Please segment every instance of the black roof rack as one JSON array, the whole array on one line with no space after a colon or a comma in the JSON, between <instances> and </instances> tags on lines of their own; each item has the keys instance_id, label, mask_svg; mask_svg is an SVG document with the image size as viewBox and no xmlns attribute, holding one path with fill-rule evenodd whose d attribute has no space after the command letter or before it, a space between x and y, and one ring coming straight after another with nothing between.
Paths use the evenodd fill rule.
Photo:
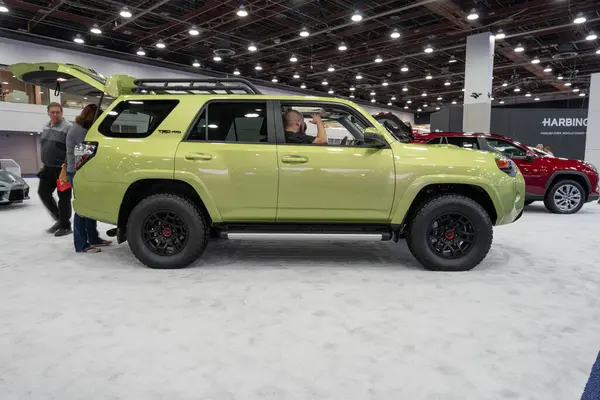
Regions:
<instances>
[{"instance_id":1,"label":"black roof rack","mask_svg":"<svg viewBox=\"0 0 600 400\"><path fill-rule=\"evenodd\" d=\"M156 94L238 94L262 94L252 83L245 79L241 78L217 78L187 79L139 79L134 81L133 93L147 93L152 92Z\"/></svg>"}]
</instances>

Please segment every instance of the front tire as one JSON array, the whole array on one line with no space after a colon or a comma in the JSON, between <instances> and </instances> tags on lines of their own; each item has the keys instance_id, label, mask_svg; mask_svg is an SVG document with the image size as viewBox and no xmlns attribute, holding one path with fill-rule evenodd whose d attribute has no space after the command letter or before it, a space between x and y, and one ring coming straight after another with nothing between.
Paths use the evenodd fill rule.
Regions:
<instances>
[{"instance_id":1,"label":"front tire","mask_svg":"<svg viewBox=\"0 0 600 400\"><path fill-rule=\"evenodd\" d=\"M438 271L465 271L473 269L485 258L490 249L493 237L493 227L489 216L480 204L472 199L457 194L449 194L430 199L424 204L411 221L407 241L408 247L416 259L427 269Z\"/></svg>"},{"instance_id":2,"label":"front tire","mask_svg":"<svg viewBox=\"0 0 600 400\"><path fill-rule=\"evenodd\" d=\"M585 193L583 187L578 182L571 180L561 180L555 184L547 193L544 200L544 203L546 207L550 212L560 214L572 214L578 212L583 206L585 202Z\"/></svg>"},{"instance_id":3,"label":"front tire","mask_svg":"<svg viewBox=\"0 0 600 400\"><path fill-rule=\"evenodd\" d=\"M197 207L187 199L174 194L162 193L145 198L136 205L129 216L127 224L127 239L132 252L138 260L150 268L157 269L173 269L184 268L197 259L204 251L208 242L209 232L204 217Z\"/></svg>"}]
</instances>

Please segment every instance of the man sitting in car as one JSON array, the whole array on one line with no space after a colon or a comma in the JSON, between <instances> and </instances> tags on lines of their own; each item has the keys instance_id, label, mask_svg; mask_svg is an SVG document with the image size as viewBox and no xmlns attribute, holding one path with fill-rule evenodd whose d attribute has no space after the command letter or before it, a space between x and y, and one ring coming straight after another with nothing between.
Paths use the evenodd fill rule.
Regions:
<instances>
[{"instance_id":1,"label":"man sitting in car","mask_svg":"<svg viewBox=\"0 0 600 400\"><path fill-rule=\"evenodd\" d=\"M316 124L318 132L316 137L306 134L307 126L304 120L304 116L299 112L295 110L291 110L286 112L284 119L285 121L285 135L286 143L303 144L327 144L328 142L325 128L323 123L319 114L313 114L311 123Z\"/></svg>"}]
</instances>

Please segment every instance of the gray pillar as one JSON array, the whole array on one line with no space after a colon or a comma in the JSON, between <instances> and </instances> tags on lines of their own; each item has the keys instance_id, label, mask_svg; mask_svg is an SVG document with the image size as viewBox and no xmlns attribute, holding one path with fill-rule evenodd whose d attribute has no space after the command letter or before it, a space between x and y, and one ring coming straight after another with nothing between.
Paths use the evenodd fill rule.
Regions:
<instances>
[{"instance_id":1,"label":"gray pillar","mask_svg":"<svg viewBox=\"0 0 600 400\"><path fill-rule=\"evenodd\" d=\"M585 160L600 168L600 73L591 74L591 82L589 94L587 129L585 149Z\"/></svg>"},{"instance_id":2,"label":"gray pillar","mask_svg":"<svg viewBox=\"0 0 600 400\"><path fill-rule=\"evenodd\" d=\"M495 40L493 35L489 32L467 36L466 56L465 63L465 85L463 119L463 132L475 132L490 133L491 108L491 99L493 68L494 46Z\"/></svg>"}]
</instances>

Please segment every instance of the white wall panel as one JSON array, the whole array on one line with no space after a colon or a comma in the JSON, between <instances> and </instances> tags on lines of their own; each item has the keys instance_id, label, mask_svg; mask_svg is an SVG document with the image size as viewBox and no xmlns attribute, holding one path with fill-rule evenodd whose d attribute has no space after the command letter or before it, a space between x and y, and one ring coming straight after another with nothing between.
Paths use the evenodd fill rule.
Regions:
<instances>
[{"instance_id":1,"label":"white wall panel","mask_svg":"<svg viewBox=\"0 0 600 400\"><path fill-rule=\"evenodd\" d=\"M37 142L39 139L39 134L30 135L26 133L14 132L10 133L0 132L0 159L13 159L20 165L22 174L33 174L37 172L39 168L39 159L37 153Z\"/></svg>"}]
</instances>

